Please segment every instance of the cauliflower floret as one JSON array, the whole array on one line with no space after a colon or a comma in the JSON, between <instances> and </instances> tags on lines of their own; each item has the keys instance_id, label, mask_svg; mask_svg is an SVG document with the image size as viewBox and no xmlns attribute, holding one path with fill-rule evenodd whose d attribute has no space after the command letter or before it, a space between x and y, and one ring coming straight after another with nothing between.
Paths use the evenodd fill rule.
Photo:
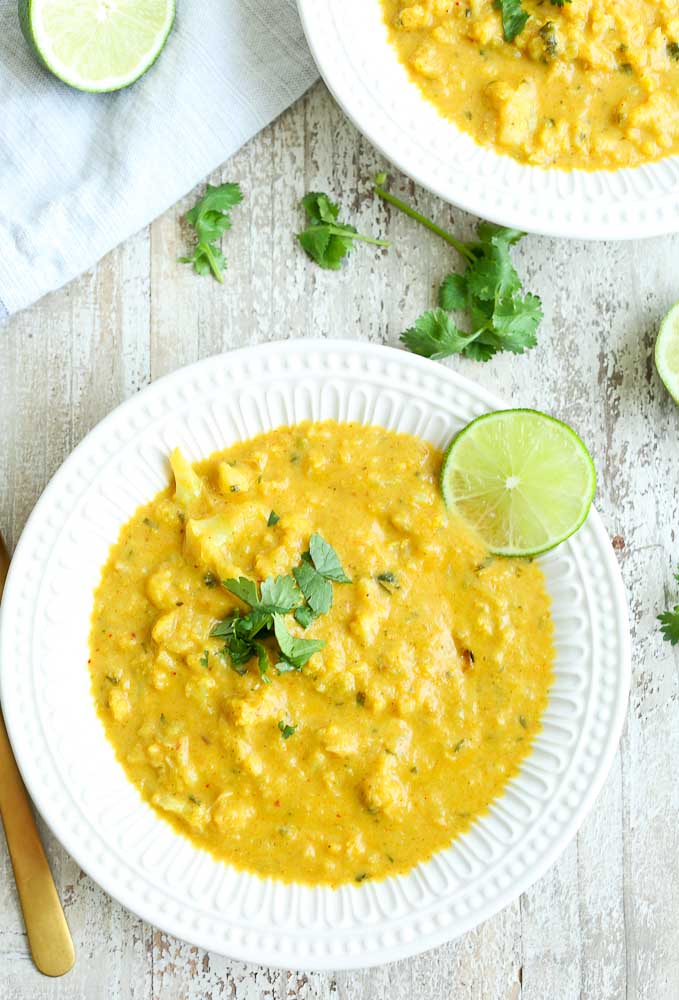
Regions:
<instances>
[{"instance_id":1,"label":"cauliflower floret","mask_svg":"<svg viewBox=\"0 0 679 1000\"><path fill-rule=\"evenodd\" d=\"M359 753L361 746L358 734L354 731L333 724L319 731L319 736L326 750L331 754L339 756L347 756Z\"/></svg>"},{"instance_id":2,"label":"cauliflower floret","mask_svg":"<svg viewBox=\"0 0 679 1000\"><path fill-rule=\"evenodd\" d=\"M186 526L186 550L200 564L213 570L222 578L236 577L248 574L244 568L235 564L231 555L231 549L247 553L256 551L251 538L256 527L265 527L269 512L261 503L247 503L235 504L231 510L202 519L189 519Z\"/></svg>"},{"instance_id":3,"label":"cauliflower floret","mask_svg":"<svg viewBox=\"0 0 679 1000\"><path fill-rule=\"evenodd\" d=\"M221 492L226 495L236 493L246 492L250 488L251 482L249 476L243 468L227 462L221 462L218 467L217 479Z\"/></svg>"},{"instance_id":4,"label":"cauliflower floret","mask_svg":"<svg viewBox=\"0 0 679 1000\"><path fill-rule=\"evenodd\" d=\"M197 829L203 829L210 818L210 809L191 796L184 798L166 793L158 792L152 796L151 801L154 805L163 810L179 816L191 826Z\"/></svg>"},{"instance_id":5,"label":"cauliflower floret","mask_svg":"<svg viewBox=\"0 0 679 1000\"><path fill-rule=\"evenodd\" d=\"M177 672L177 664L173 657L165 650L160 650L153 663L150 674L151 685L157 690L162 690L167 687L170 682L170 677Z\"/></svg>"},{"instance_id":6,"label":"cauliflower floret","mask_svg":"<svg viewBox=\"0 0 679 1000\"><path fill-rule=\"evenodd\" d=\"M525 80L515 88L502 81L495 81L488 85L485 92L488 101L496 112L498 141L504 145L513 146L522 146L533 136L537 122L537 88L534 80Z\"/></svg>"},{"instance_id":7,"label":"cauliflower floret","mask_svg":"<svg viewBox=\"0 0 679 1000\"><path fill-rule=\"evenodd\" d=\"M366 776L360 787L360 794L367 808L371 811L379 811L389 814L399 813L409 808L409 799L407 790L396 773L397 758L384 752L379 759L374 771Z\"/></svg>"},{"instance_id":8,"label":"cauliflower floret","mask_svg":"<svg viewBox=\"0 0 679 1000\"><path fill-rule=\"evenodd\" d=\"M185 507L189 505L203 494L205 484L201 477L196 473L191 464L182 453L179 448L175 448L170 455L170 462L175 479L175 499L178 504Z\"/></svg>"},{"instance_id":9,"label":"cauliflower floret","mask_svg":"<svg viewBox=\"0 0 679 1000\"><path fill-rule=\"evenodd\" d=\"M226 700L224 707L224 712L227 718L237 726L249 726L256 723L274 719L278 720L284 716L287 706L287 697L281 686L272 684L261 688L254 692L246 698L231 698Z\"/></svg>"},{"instance_id":10,"label":"cauliflower floret","mask_svg":"<svg viewBox=\"0 0 679 1000\"><path fill-rule=\"evenodd\" d=\"M424 5L420 4L413 5L404 7L401 11L398 20L401 27L410 30L429 26L432 22L431 15Z\"/></svg>"},{"instance_id":11,"label":"cauliflower floret","mask_svg":"<svg viewBox=\"0 0 679 1000\"><path fill-rule=\"evenodd\" d=\"M231 792L224 792L213 803L211 816L212 820L221 830L231 830L245 826L255 813L254 807L250 804L234 797Z\"/></svg>"},{"instance_id":12,"label":"cauliflower floret","mask_svg":"<svg viewBox=\"0 0 679 1000\"><path fill-rule=\"evenodd\" d=\"M183 605L158 618L152 630L152 637L157 645L176 655L183 655L203 649L205 637L207 637L213 624L213 618L208 615L199 613L187 605Z\"/></svg>"},{"instance_id":13,"label":"cauliflower floret","mask_svg":"<svg viewBox=\"0 0 679 1000\"><path fill-rule=\"evenodd\" d=\"M198 780L198 774L191 760L189 736L185 734L170 742L153 742L146 749L148 759L152 766L162 774L166 774L172 777L173 781L180 779L190 786L195 785Z\"/></svg>"},{"instance_id":14,"label":"cauliflower floret","mask_svg":"<svg viewBox=\"0 0 679 1000\"><path fill-rule=\"evenodd\" d=\"M372 645L378 636L382 622L389 616L390 610L389 596L382 589L376 581L368 578L358 581L359 594L356 614L350 624L351 631L364 646Z\"/></svg>"},{"instance_id":15,"label":"cauliflower floret","mask_svg":"<svg viewBox=\"0 0 679 1000\"><path fill-rule=\"evenodd\" d=\"M131 706L127 692L117 687L113 687L109 693L108 698L108 706L116 722L124 722L129 716L131 712Z\"/></svg>"}]
</instances>

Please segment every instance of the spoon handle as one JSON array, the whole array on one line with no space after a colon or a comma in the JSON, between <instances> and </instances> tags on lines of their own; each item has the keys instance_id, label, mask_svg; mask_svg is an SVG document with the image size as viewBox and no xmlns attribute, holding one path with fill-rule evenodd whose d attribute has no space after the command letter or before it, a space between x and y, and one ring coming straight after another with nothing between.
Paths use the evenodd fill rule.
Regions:
<instances>
[{"instance_id":1,"label":"spoon handle","mask_svg":"<svg viewBox=\"0 0 679 1000\"><path fill-rule=\"evenodd\" d=\"M61 976L68 972L74 964L75 954L71 936L37 829L27 793L15 761L3 719L0 713L0 812L11 859L29 943L35 965L46 976ZM9 564L9 558L0 536L0 596Z\"/></svg>"}]
</instances>

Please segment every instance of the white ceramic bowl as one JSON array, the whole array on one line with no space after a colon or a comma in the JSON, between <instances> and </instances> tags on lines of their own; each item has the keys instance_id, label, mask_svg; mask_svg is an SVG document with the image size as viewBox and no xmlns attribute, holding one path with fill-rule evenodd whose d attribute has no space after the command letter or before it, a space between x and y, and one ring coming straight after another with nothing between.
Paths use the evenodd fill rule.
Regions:
<instances>
[{"instance_id":1,"label":"white ceramic bowl","mask_svg":"<svg viewBox=\"0 0 679 1000\"><path fill-rule=\"evenodd\" d=\"M381 963L428 949L473 927L513 900L547 869L575 834L604 780L618 743L628 695L630 655L625 597L616 561L598 515L593 511L577 536L541 560L553 603L557 653L554 682L542 732L518 776L470 832L407 876L332 889L290 886L239 873L193 847L145 805L117 762L93 707L87 663L92 594L109 550L124 521L168 482L167 454L178 444L193 460L267 429L308 418L354 420L411 432L441 447L472 418L501 404L496 398L442 366L401 351L355 342L290 341L242 350L196 363L154 383L113 412L86 437L51 481L31 515L13 559L1 612L0 677L4 713L19 765L37 807L58 838L87 873L128 908L163 929L200 946L238 958L274 966L336 969Z\"/></svg>"},{"instance_id":2,"label":"white ceramic bowl","mask_svg":"<svg viewBox=\"0 0 679 1000\"><path fill-rule=\"evenodd\" d=\"M351 120L380 151L409 176L445 200L483 218L531 232L588 239L618 239L643 237L679 231L679 156L636 168L597 172L549 170L523 165L478 144L440 115L410 79L388 41L379 0L297 0L309 46L328 87Z\"/></svg>"}]
</instances>

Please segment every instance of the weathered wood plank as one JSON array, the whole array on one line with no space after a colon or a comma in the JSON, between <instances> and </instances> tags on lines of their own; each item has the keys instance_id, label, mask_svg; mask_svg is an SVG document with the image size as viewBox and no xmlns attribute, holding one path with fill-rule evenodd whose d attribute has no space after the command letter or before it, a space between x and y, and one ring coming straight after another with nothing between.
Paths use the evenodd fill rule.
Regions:
<instances>
[{"instance_id":1,"label":"weathered wood plank","mask_svg":"<svg viewBox=\"0 0 679 1000\"><path fill-rule=\"evenodd\" d=\"M374 970L315 976L255 968L189 947L141 923L85 878L48 833L45 837L77 944L79 962L71 975L55 983L37 976L27 955L4 842L0 847L0 956L6 1000L69 998L93 1000L215 1000L219 998L287 1000L409 1000L413 996L436 1000L542 1000L544 996L665 1000L679 995L679 835L677 654L659 639L654 616L679 595L669 573L675 568L679 519L679 412L665 394L652 366L653 337L660 316L679 294L676 266L679 237L627 244L584 244L530 237L516 251L526 286L542 295L546 314L539 347L524 357L503 356L484 366L456 359L449 366L489 387L512 404L545 408L579 428L593 452L599 473L598 504L618 551L630 598L635 645L633 691L623 745L598 802L575 842L549 873L512 906L463 939L412 960ZM224 246L230 266L223 287L176 262L192 235L180 218L197 196L193 192L146 231L132 238L90 273L11 321L0 333L0 417L4 431L0 453L0 523L13 544L45 482L76 443L105 413L148 381L200 357L244 344L295 336L340 336L396 344L401 331L434 302L436 285L458 262L453 249L371 196L371 177L385 162L349 124L320 84L211 177L240 181L246 194ZM389 235L390 251L359 247L342 273L324 273L306 261L292 238L304 222L297 201L309 189L328 190L362 231ZM475 222L394 173L393 186L442 224L469 236Z\"/></svg>"}]
</instances>

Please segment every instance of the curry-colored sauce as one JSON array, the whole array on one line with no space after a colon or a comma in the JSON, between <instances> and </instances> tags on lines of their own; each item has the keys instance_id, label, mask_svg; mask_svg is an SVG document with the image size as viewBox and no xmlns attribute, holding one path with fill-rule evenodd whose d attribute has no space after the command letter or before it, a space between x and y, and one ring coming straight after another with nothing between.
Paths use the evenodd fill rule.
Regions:
<instances>
[{"instance_id":1,"label":"curry-colored sauce","mask_svg":"<svg viewBox=\"0 0 679 1000\"><path fill-rule=\"evenodd\" d=\"M236 867L287 881L334 885L403 872L448 845L484 811L518 769L538 731L552 676L553 630L542 572L535 563L490 558L465 525L447 515L437 486L442 453L417 438L374 427L326 422L278 429L232 447L192 468L176 452L172 458L176 482L133 516L111 552L95 597L90 645L92 688L100 716L122 766L145 800L194 843ZM210 637L212 627L240 604L218 581L241 575L255 580L291 573L316 531L332 545L352 583L333 584L333 607L304 631L289 617L291 633L327 642L299 672L277 673L272 650L269 685L262 682L255 659L242 677L231 668L223 639ZM286 740L278 723L298 727Z\"/></svg>"},{"instance_id":2,"label":"curry-colored sauce","mask_svg":"<svg viewBox=\"0 0 679 1000\"><path fill-rule=\"evenodd\" d=\"M500 13L493 0L381 0L390 39L413 79L439 111L480 143L527 163L570 169L618 169L679 153L679 9L676 0L564 0L562 7L544 0L523 0L522 7L530 16L525 28L508 44L504 38Z\"/></svg>"}]
</instances>

